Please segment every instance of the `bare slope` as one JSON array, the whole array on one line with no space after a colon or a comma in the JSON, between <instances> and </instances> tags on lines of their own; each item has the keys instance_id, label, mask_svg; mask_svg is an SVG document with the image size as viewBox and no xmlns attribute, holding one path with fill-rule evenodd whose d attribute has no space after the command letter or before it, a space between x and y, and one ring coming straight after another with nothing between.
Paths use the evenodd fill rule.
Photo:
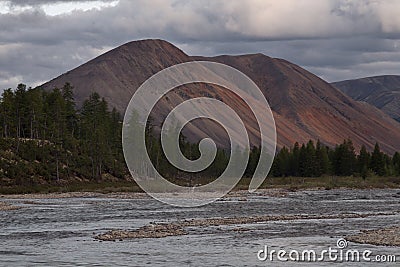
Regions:
<instances>
[{"instance_id":1,"label":"bare slope","mask_svg":"<svg viewBox=\"0 0 400 267\"><path fill-rule=\"evenodd\" d=\"M364 101L380 109L392 117L400 121L400 76L392 75L386 75L384 76L380 76L349 80L333 83L333 85L357 101Z\"/></svg>"},{"instance_id":2,"label":"bare slope","mask_svg":"<svg viewBox=\"0 0 400 267\"><path fill-rule=\"evenodd\" d=\"M131 42L116 48L62 75L43 85L46 88L60 87L66 82L70 82L75 88L76 98L80 104L92 91L97 91L114 107L123 112L127 105L131 96L144 80L164 68L179 63L194 60L206 60L224 63L240 70L252 78L261 89L268 100L274 113L278 132L278 146L291 146L295 141L304 142L310 139L320 139L324 144L333 145L341 142L346 138L352 139L357 147L364 143L371 149L375 142L379 142L385 151L391 153L400 149L400 124L379 110L365 103L360 103L345 95L333 86L307 71L296 65L281 59L276 59L260 54L236 56L221 56L209 58L203 57L190 57L170 43L160 40L145 40ZM196 96L212 96L219 99L232 106L242 117L247 119L247 125L253 145L257 143L257 126L254 117L243 102L235 96L216 86L201 84L178 88L161 101L156 110L156 122L160 123L165 115L177 104L186 99ZM189 126L185 133L193 141L208 134L215 137L220 145L227 145L221 137L225 134L216 123L201 121Z\"/></svg>"}]
</instances>

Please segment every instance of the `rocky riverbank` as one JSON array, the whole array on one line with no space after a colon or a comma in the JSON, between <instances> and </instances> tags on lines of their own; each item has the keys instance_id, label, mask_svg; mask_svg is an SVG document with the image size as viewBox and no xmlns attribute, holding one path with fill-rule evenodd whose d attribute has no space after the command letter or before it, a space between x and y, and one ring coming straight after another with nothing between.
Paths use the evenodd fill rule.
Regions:
<instances>
[{"instance_id":1,"label":"rocky riverbank","mask_svg":"<svg viewBox=\"0 0 400 267\"><path fill-rule=\"evenodd\" d=\"M148 198L147 194L143 193L135 192L122 192L110 193L88 192L68 192L64 193L42 193L24 194L20 194L0 195L0 198L13 199L48 199L69 198L118 198L135 199Z\"/></svg>"},{"instance_id":2,"label":"rocky riverbank","mask_svg":"<svg viewBox=\"0 0 400 267\"><path fill-rule=\"evenodd\" d=\"M400 246L400 226L394 226L386 228L374 230L365 230L358 234L346 237L348 241L365 244L370 244L380 246Z\"/></svg>"},{"instance_id":3,"label":"rocky riverbank","mask_svg":"<svg viewBox=\"0 0 400 267\"><path fill-rule=\"evenodd\" d=\"M394 215L391 213L369 213L365 214L349 213L343 214L317 215L289 215L267 216L245 217L217 218L199 219L185 220L166 223L152 223L135 230L114 230L95 236L95 239L103 241L111 241L127 239L142 238L160 238L170 236L178 236L187 234L186 228L191 227L203 227L227 225L239 225L257 223L272 221L283 221L304 220L327 219L364 218L374 216L381 216Z\"/></svg>"},{"instance_id":4,"label":"rocky riverbank","mask_svg":"<svg viewBox=\"0 0 400 267\"><path fill-rule=\"evenodd\" d=\"M11 204L4 202L0 202L0 211L4 211L17 210L22 208L18 206L15 206Z\"/></svg>"},{"instance_id":5,"label":"rocky riverbank","mask_svg":"<svg viewBox=\"0 0 400 267\"><path fill-rule=\"evenodd\" d=\"M89 192L67 192L63 193L42 193L24 194L20 194L0 195L0 198L15 199L45 199L68 198L108 198L131 199L137 199L150 198L146 193L136 192L117 192L111 193ZM260 196L279 197L283 197L287 196L290 191L285 189L260 189L253 193L249 193L248 190L242 190L232 191L222 198L223 199L237 198L242 199L247 197L256 195Z\"/></svg>"}]
</instances>

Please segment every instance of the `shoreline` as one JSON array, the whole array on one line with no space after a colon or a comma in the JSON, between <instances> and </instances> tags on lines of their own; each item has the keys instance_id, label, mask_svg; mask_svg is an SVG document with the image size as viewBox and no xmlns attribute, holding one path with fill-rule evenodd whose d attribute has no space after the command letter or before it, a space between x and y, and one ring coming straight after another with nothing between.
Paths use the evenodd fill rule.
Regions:
<instances>
[{"instance_id":1,"label":"shoreline","mask_svg":"<svg viewBox=\"0 0 400 267\"><path fill-rule=\"evenodd\" d=\"M360 177L348 176L324 176L320 177L268 177L257 191L264 190L298 191L309 190L313 190L354 189L400 189L400 177L391 176L385 177L372 176L365 179ZM64 193L78 196L82 193L83 197L90 195L125 194L135 194L137 195L144 194L143 190L132 180L111 181L105 180L104 181L80 182L79 183L64 181L57 183L17 186L10 186L0 185L0 197L8 196L25 195L39 196L44 194L50 196L57 193L62 198ZM241 179L231 192L242 191L247 191L251 178L246 177ZM201 184L208 184L210 180L205 179L197 181Z\"/></svg>"},{"instance_id":2,"label":"shoreline","mask_svg":"<svg viewBox=\"0 0 400 267\"><path fill-rule=\"evenodd\" d=\"M364 244L369 244L379 246L395 246L400 247L400 226L393 226L374 230L363 230L358 234L347 236L346 240L357 243Z\"/></svg>"},{"instance_id":3,"label":"shoreline","mask_svg":"<svg viewBox=\"0 0 400 267\"><path fill-rule=\"evenodd\" d=\"M139 192L114 192L110 193L92 192L88 191L86 192L70 192L60 193L56 192L52 193L40 193L18 194L9 194L11 195L0 194L0 199L45 199L68 198L109 198L132 199L152 199L147 193ZM245 197L253 195L259 195L275 197L282 197L293 191L291 191L284 189L278 189L275 188L271 189L260 189L253 193L248 192L248 190L235 190L230 192L225 196L220 199L231 198L238 198ZM320 190L316 188L312 190Z\"/></svg>"},{"instance_id":4,"label":"shoreline","mask_svg":"<svg viewBox=\"0 0 400 267\"><path fill-rule=\"evenodd\" d=\"M85 191L76 191L74 192L62 192L40 193L12 194L0 194L0 199L46 199L69 198L108 198L131 199L152 199L147 193L141 192L107 192ZM244 201L244 197L256 196L277 197L285 197L289 194L295 192L315 191L342 190L354 191L357 190L363 191L384 189L389 190L400 190L400 188L352 188L342 187L331 189L316 187L292 189L283 187L281 188L267 188L259 189L252 193L244 189L235 189L220 199L238 198Z\"/></svg>"},{"instance_id":5,"label":"shoreline","mask_svg":"<svg viewBox=\"0 0 400 267\"><path fill-rule=\"evenodd\" d=\"M109 198L132 199L148 199L152 198L146 193L142 192L127 192L123 191L107 192L85 191L75 191L71 192L61 192L39 193L13 194L0 194L0 199L46 199L69 198ZM244 197L256 196L277 197L285 197L289 194L294 192L317 191L344 190L353 191L358 190L363 191L384 189L389 190L400 190L400 187L391 188L358 188L340 187L332 189L328 189L319 187L301 188L292 189L294 188L277 187L275 188L265 188L257 189L254 193L250 193L247 189L234 189L220 199L238 198L244 201Z\"/></svg>"}]
</instances>

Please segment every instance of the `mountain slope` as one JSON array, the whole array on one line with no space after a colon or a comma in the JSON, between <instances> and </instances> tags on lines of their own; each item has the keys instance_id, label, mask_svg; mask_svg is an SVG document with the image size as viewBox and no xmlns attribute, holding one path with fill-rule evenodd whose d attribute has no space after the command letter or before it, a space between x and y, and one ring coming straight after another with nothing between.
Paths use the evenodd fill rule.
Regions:
<instances>
[{"instance_id":1,"label":"mountain slope","mask_svg":"<svg viewBox=\"0 0 400 267\"><path fill-rule=\"evenodd\" d=\"M379 76L336 82L332 84L357 101L364 101L380 109L393 118L400 121L400 76L392 75L386 75L384 76Z\"/></svg>"},{"instance_id":2,"label":"mountain slope","mask_svg":"<svg viewBox=\"0 0 400 267\"><path fill-rule=\"evenodd\" d=\"M188 61L189 57L180 50L171 44L167 42L159 40L153 40L149 41L141 41L128 43L110 51L44 84L42 87L46 89L50 89L54 87L62 87L65 82L70 82L75 88L74 93L78 104L82 104L84 100L93 92L96 91L109 102L111 106L116 107L119 111L123 112L135 90L148 78L155 73L169 66Z\"/></svg>"},{"instance_id":3,"label":"mountain slope","mask_svg":"<svg viewBox=\"0 0 400 267\"><path fill-rule=\"evenodd\" d=\"M162 69L175 64L195 60L205 60L219 62L232 66L248 75L262 90L269 102L274 113L278 134L278 146L290 146L296 141L305 142L311 139L315 140L319 139L327 145L334 145L342 142L346 137L353 140L357 148L364 144L371 149L376 141L380 143L383 150L390 153L400 149L400 125L382 112L369 105L355 101L318 77L296 65L281 59L274 59L261 54L244 55L240 56L194 57L189 56L168 42L160 40L145 40L127 43L100 56L79 67L64 74L43 85L46 88L60 87L66 82L72 83L75 88L76 99L81 103L92 91L97 91L114 107L123 112L127 105L131 96L144 80ZM253 115L242 101L222 88L206 84L182 86L163 99L155 109L155 121L159 124L172 108L182 101L191 97L208 95L221 100L234 108L242 118L247 118L246 126L250 134L251 143L257 144L257 124ZM226 145L221 137L224 133L217 124L206 121L199 121L187 127L185 134L192 141L207 135L217 139L218 145Z\"/></svg>"}]
</instances>

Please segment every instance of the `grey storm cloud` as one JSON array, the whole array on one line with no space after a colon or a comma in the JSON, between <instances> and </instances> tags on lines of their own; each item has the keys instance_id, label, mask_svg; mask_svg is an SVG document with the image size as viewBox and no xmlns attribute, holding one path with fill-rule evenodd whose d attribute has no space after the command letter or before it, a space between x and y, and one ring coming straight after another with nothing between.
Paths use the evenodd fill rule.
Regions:
<instances>
[{"instance_id":1,"label":"grey storm cloud","mask_svg":"<svg viewBox=\"0 0 400 267\"><path fill-rule=\"evenodd\" d=\"M84 2L81 0L12 0L10 1L6 1L9 5L14 6L37 6L45 4L51 4L65 2L71 3ZM112 2L112 0L85 0L85 2Z\"/></svg>"},{"instance_id":2,"label":"grey storm cloud","mask_svg":"<svg viewBox=\"0 0 400 267\"><path fill-rule=\"evenodd\" d=\"M161 38L171 42L191 55L203 55L261 53L274 57L284 58L302 66L329 81L381 74L399 74L400 60L400 1L392 0L373 1L361 0L350 1L340 0L315 1L311 0L283 0L279 1L269 0L232 1L214 0L193 1L171 0L70 1L22 0L0 1L0 6L8 7L7 11L0 10L0 88L15 87L17 83L21 82L34 86L53 78L112 48L132 40L150 38ZM44 6L59 4L76 5L77 9L57 15L48 14ZM114 3L100 8L80 10L78 2L92 2L94 6L100 3Z\"/></svg>"}]
</instances>

